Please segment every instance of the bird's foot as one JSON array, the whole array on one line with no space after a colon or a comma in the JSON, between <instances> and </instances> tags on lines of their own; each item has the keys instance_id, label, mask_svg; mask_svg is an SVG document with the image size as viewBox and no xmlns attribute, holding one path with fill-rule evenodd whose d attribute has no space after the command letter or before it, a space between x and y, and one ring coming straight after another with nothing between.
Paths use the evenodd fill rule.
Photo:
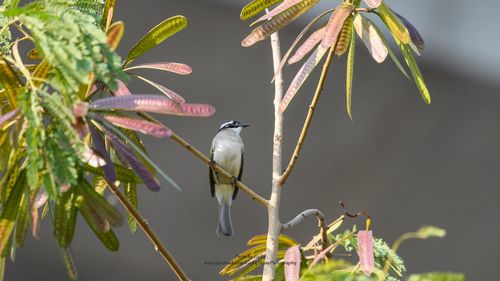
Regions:
<instances>
[{"instance_id":1,"label":"bird's foot","mask_svg":"<svg viewBox=\"0 0 500 281\"><path fill-rule=\"evenodd\" d=\"M208 167L214 168L217 163L213 160L210 160L208 164L210 166Z\"/></svg>"},{"instance_id":2,"label":"bird's foot","mask_svg":"<svg viewBox=\"0 0 500 281\"><path fill-rule=\"evenodd\" d=\"M231 179L231 181L232 185L236 185L236 184L238 181L237 177L232 176Z\"/></svg>"}]
</instances>

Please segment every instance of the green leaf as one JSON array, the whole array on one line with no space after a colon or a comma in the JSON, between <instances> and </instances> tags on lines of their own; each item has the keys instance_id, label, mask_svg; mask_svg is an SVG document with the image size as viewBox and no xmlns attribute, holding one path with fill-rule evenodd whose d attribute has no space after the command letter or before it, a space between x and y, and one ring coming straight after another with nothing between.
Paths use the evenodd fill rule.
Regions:
<instances>
[{"instance_id":1,"label":"green leaf","mask_svg":"<svg viewBox=\"0 0 500 281\"><path fill-rule=\"evenodd\" d=\"M3 281L4 280L5 268L5 257L1 256L0 257L0 281Z\"/></svg>"},{"instance_id":2,"label":"green leaf","mask_svg":"<svg viewBox=\"0 0 500 281\"><path fill-rule=\"evenodd\" d=\"M10 104L13 108L17 108L17 100L20 90L19 78L17 76L15 72L7 61L0 56L0 85L4 90Z\"/></svg>"},{"instance_id":3,"label":"green leaf","mask_svg":"<svg viewBox=\"0 0 500 281\"><path fill-rule=\"evenodd\" d=\"M15 236L15 245L18 247L23 247L30 220L29 210L27 202L26 193L22 198L21 204L20 204L18 216L16 225Z\"/></svg>"},{"instance_id":4,"label":"green leaf","mask_svg":"<svg viewBox=\"0 0 500 281\"><path fill-rule=\"evenodd\" d=\"M273 17L271 20L263 22L261 25L256 28L243 40L241 44L243 47L247 47L251 46L256 43L263 40L268 37L273 33L279 30L287 25L299 17L320 1L318 0L304 0L295 5L290 7L283 12Z\"/></svg>"},{"instance_id":5,"label":"green leaf","mask_svg":"<svg viewBox=\"0 0 500 281\"><path fill-rule=\"evenodd\" d=\"M247 20L257 15L264 10L269 7L283 1L284 0L253 0L252 2L248 4L241 10L240 17L241 20Z\"/></svg>"},{"instance_id":6,"label":"green leaf","mask_svg":"<svg viewBox=\"0 0 500 281\"><path fill-rule=\"evenodd\" d=\"M103 26L107 26L108 22L108 20L110 21L112 16L114 12L114 9L116 0L106 0L104 7L104 11L102 15L102 24Z\"/></svg>"},{"instance_id":7,"label":"green leaf","mask_svg":"<svg viewBox=\"0 0 500 281\"><path fill-rule=\"evenodd\" d=\"M76 269L75 263L70 249L68 248L61 248L61 252L65 266L67 270L68 275L71 280L77 280L78 278L78 273Z\"/></svg>"},{"instance_id":8,"label":"green leaf","mask_svg":"<svg viewBox=\"0 0 500 281\"><path fill-rule=\"evenodd\" d=\"M137 209L138 205L138 201L137 188L135 183L126 183L125 186L124 193L127 198L132 205ZM137 223L133 217L131 216L129 212L127 212L127 220L130 232L134 234L137 230Z\"/></svg>"},{"instance_id":9,"label":"green leaf","mask_svg":"<svg viewBox=\"0 0 500 281\"><path fill-rule=\"evenodd\" d=\"M186 18L182 16L178 15L165 20L156 26L152 29L141 39L135 44L130 51L125 62L125 65L132 61L134 59L142 55L150 49L156 46L162 42L166 39L175 34L187 26L188 22Z\"/></svg>"},{"instance_id":10,"label":"green leaf","mask_svg":"<svg viewBox=\"0 0 500 281\"><path fill-rule=\"evenodd\" d=\"M26 186L26 181L25 170L23 170L17 178L16 184L15 184L11 193L6 202L3 206L2 212L0 216L0 252L3 252L10 238L13 231L18 212L20 205Z\"/></svg>"},{"instance_id":11,"label":"green leaf","mask_svg":"<svg viewBox=\"0 0 500 281\"><path fill-rule=\"evenodd\" d=\"M297 241L290 237L286 235L282 234L281 233L278 240L279 246L283 246L287 248L292 247L299 244ZM247 246L257 245L266 244L267 242L267 234L260 234L262 235L257 235L253 237L247 242Z\"/></svg>"},{"instance_id":12,"label":"green leaf","mask_svg":"<svg viewBox=\"0 0 500 281\"><path fill-rule=\"evenodd\" d=\"M430 105L431 101L431 97L417 63L409 47L401 42L397 41L397 43L409 68L411 73L425 103Z\"/></svg>"},{"instance_id":13,"label":"green leaf","mask_svg":"<svg viewBox=\"0 0 500 281\"><path fill-rule=\"evenodd\" d=\"M118 239L110 227L107 231L103 232L96 219L95 214L92 212L94 211L87 201L83 199L83 201L78 209L92 230L105 247L111 251L117 251L119 248L119 243Z\"/></svg>"},{"instance_id":14,"label":"green leaf","mask_svg":"<svg viewBox=\"0 0 500 281\"><path fill-rule=\"evenodd\" d=\"M404 25L400 20L385 3L381 2L383 3L377 8L379 12L378 14L382 20L389 29L393 36L394 36L400 41L405 44L408 44L410 41L410 36L408 31Z\"/></svg>"},{"instance_id":15,"label":"green leaf","mask_svg":"<svg viewBox=\"0 0 500 281\"><path fill-rule=\"evenodd\" d=\"M350 39L351 39L347 61L346 72L346 104L347 112L351 120L352 120L351 104L352 98L352 88L353 78L354 64L355 56L356 38L353 34ZM354 33L354 27L351 27L351 32Z\"/></svg>"},{"instance_id":16,"label":"green leaf","mask_svg":"<svg viewBox=\"0 0 500 281\"><path fill-rule=\"evenodd\" d=\"M78 190L81 190L84 197L84 201L88 203L92 208L112 225L115 226L119 226L122 224L123 220L121 213L112 205L101 195L95 191L95 190L86 180L82 180Z\"/></svg>"},{"instance_id":17,"label":"green leaf","mask_svg":"<svg viewBox=\"0 0 500 281\"><path fill-rule=\"evenodd\" d=\"M74 235L75 230L77 213L76 202L76 197L75 188L71 187L69 190L61 194L57 199L55 205L53 220L54 226L54 234L57 238L59 244L62 248L66 248L70 245Z\"/></svg>"},{"instance_id":18,"label":"green leaf","mask_svg":"<svg viewBox=\"0 0 500 281\"><path fill-rule=\"evenodd\" d=\"M422 239L427 239L432 237L443 238L445 235L446 237L446 230L443 229L438 227L432 226L422 226L422 227L418 229L415 233L415 235Z\"/></svg>"},{"instance_id":19,"label":"green leaf","mask_svg":"<svg viewBox=\"0 0 500 281\"><path fill-rule=\"evenodd\" d=\"M464 274L463 273L441 272L428 272L430 273L417 274L413 274L409 276L408 281L465 281L466 279Z\"/></svg>"}]
</instances>

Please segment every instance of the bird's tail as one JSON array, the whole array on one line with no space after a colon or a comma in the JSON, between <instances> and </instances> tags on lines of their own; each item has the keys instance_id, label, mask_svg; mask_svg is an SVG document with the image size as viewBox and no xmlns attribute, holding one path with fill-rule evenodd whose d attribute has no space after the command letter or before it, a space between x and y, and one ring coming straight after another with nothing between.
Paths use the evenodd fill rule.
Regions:
<instances>
[{"instance_id":1,"label":"bird's tail","mask_svg":"<svg viewBox=\"0 0 500 281\"><path fill-rule=\"evenodd\" d=\"M220 204L219 205L219 220L217 230L217 234L219 237L226 236L232 236L233 234L233 229L231 221L230 208L230 201L226 203L226 200L221 200Z\"/></svg>"}]
</instances>

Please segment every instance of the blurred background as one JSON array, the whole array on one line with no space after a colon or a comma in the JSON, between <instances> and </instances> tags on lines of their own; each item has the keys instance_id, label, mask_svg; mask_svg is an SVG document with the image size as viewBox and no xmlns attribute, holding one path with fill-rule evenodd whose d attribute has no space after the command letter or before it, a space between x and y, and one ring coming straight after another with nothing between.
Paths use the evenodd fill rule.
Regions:
<instances>
[{"instance_id":1,"label":"blurred background","mask_svg":"<svg viewBox=\"0 0 500 281\"><path fill-rule=\"evenodd\" d=\"M345 112L345 58L335 59L299 161L283 192L280 220L287 221L306 208L322 209L330 222L342 214L338 201L343 200L350 211L367 210L373 217L373 234L391 243L401 234L428 224L445 228L448 232L446 239L414 240L404 243L399 252L406 262L409 272L444 271L466 272L469 280L495 280L498 275L493 265L500 251L500 172L500 54L497 50L500 37L493 24L500 5L496 0L481 1L481 6L473 1L386 1L390 6L413 22L426 40L426 49L418 60L432 96L432 105L425 105L412 81L406 79L389 60L379 65L373 61L362 44L357 45L353 95L353 122ZM208 153L211 140L221 122L234 119L250 123L251 127L242 133L246 148L244 182L266 198L270 194L273 120L272 103L273 96L271 52L269 41L262 42L251 48L240 48L240 41L252 30L239 19L239 12L247 1L225 0L194 1L178 0L148 0L144 1L117 1L116 18L126 22L126 33L118 51L123 57L140 37L163 19L178 14L186 15L190 22L189 27L146 55L139 62L174 61L190 64L195 71L187 78L150 70L148 77L177 91L189 101L210 103L216 107L217 113L209 119L161 118L167 125L195 146ZM193 280L222 280L218 273L222 266L204 265L204 262L225 261L246 249L245 243L253 236L267 232L267 213L241 192L231 208L236 235L230 238L218 238L215 233L217 218L216 200L210 197L206 165L171 141L144 137L151 156L184 188L181 193L166 185L158 194L140 189L140 210L171 252ZM173 274L140 231L132 236L125 225L116 231L121 243L119 252L113 253L106 251L81 218L72 248L81 280L144 280L176 280ZM49 222L44 221L40 240L28 239L26 247L17 253L16 262L7 264L6 281L68 280ZM317 70L288 108L285 118L284 162L288 161L303 122L319 74ZM307 20L338 1L323 1L299 21L281 32L282 48L287 48ZM315 218L286 233L305 244L317 231ZM129 87L136 93L156 93L154 88L134 80ZM299 67L285 68L287 83ZM362 219L348 221L347 226L365 223Z\"/></svg>"}]
</instances>

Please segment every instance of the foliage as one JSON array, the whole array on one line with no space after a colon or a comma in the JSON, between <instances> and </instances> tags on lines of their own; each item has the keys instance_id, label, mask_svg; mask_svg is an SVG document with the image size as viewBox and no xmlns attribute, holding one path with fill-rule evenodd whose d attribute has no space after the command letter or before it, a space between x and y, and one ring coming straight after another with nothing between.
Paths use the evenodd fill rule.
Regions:
<instances>
[{"instance_id":1,"label":"foliage","mask_svg":"<svg viewBox=\"0 0 500 281\"><path fill-rule=\"evenodd\" d=\"M422 37L417 30L407 19L393 11L384 1L375 1L365 0L367 7L361 7L361 0L343 0L340 4L325 11L310 22L297 37L285 55L275 75L281 71L286 62L290 64L296 63L309 53L312 52L310 56L298 71L286 92L280 107L283 112L311 73L320 62L329 49L333 50L339 56L343 55L349 49L347 62L346 89L346 106L348 115L352 118L351 104L352 96L352 85L354 69L355 39L356 35L361 39L376 62L381 64L388 55L405 76L408 76L406 72L377 26L365 15L374 14L380 18L392 35L426 104L430 104L431 100L430 95L413 53L419 54L425 45ZM291 0L282 2L269 12L253 22L251 26L258 25L242 42L242 46L248 47L268 37L273 33L280 30L312 8L320 0ZM262 11L282 1L255 0L241 10L241 20L247 20L257 15ZM293 50L303 38L318 22L320 27L309 36L297 49L294 55L290 57ZM330 19L322 21L322 18L331 13Z\"/></svg>"},{"instance_id":2,"label":"foliage","mask_svg":"<svg viewBox=\"0 0 500 281\"><path fill-rule=\"evenodd\" d=\"M172 186L180 189L176 183L150 159L138 133L161 137L170 137L173 132L145 112L153 112L162 114L204 117L214 114L213 106L187 103L182 97L161 85L129 71L150 68L186 75L192 71L188 65L170 62L152 63L126 67L115 50L123 34L124 22L112 22L114 1L86 0L34 0L20 6L18 1L3 1L0 11L0 214L0 277L2 277L7 253L14 253L15 248L23 246L28 226L32 225L33 235L37 238L40 221L39 209L43 207L42 218L49 215L70 279L77 279L77 274L70 247L75 231L78 214L82 216L104 246L113 251L119 250L119 241L112 229L123 224L122 214L104 198L108 182L123 186L125 195L136 208L138 200L137 185L144 184L156 191L161 187L156 175L164 177ZM163 22L145 35L133 48L127 64L187 25L185 18L177 16ZM154 85L162 95L135 96L126 87L126 82L135 77ZM127 213L130 232L137 230L137 222ZM123 99L136 102L137 107L127 107ZM33 48L25 54L19 46ZM11 32L20 36L12 39ZM30 60L35 63L24 63Z\"/></svg>"},{"instance_id":3,"label":"foliage","mask_svg":"<svg viewBox=\"0 0 500 281\"><path fill-rule=\"evenodd\" d=\"M336 256L350 256L354 253L358 253L358 231L355 224L352 229L338 230L346 218L342 216L329 225L327 230L329 246L322 249L321 238L321 233L314 236L306 245L302 245L291 237L281 234L279 238L279 248L276 266L276 280L284 280L284 273L282 269L287 266L287 259L285 253L288 249L293 249L298 245L300 250L300 262L296 266L300 267L300 281L317 280L354 281L399 281L403 280L414 281L428 281L455 280L466 281L463 275L431 273L419 275L410 275L409 279L405 279L406 273L406 267L402 258L396 253L397 247L402 241L412 238L418 238L443 237L445 233L443 229L431 226L424 226L417 231L403 234L391 248L385 241L379 238L373 239L373 256L375 267L375 272L368 275L362 272L359 260L337 258ZM251 272L263 265L265 255L267 234L254 236L247 244L250 248L232 259L230 263L221 270L220 274L234 277L234 280L260 280L261 275L250 275ZM348 254L342 254L342 249ZM389 271L385 270L389 265Z\"/></svg>"}]
</instances>

